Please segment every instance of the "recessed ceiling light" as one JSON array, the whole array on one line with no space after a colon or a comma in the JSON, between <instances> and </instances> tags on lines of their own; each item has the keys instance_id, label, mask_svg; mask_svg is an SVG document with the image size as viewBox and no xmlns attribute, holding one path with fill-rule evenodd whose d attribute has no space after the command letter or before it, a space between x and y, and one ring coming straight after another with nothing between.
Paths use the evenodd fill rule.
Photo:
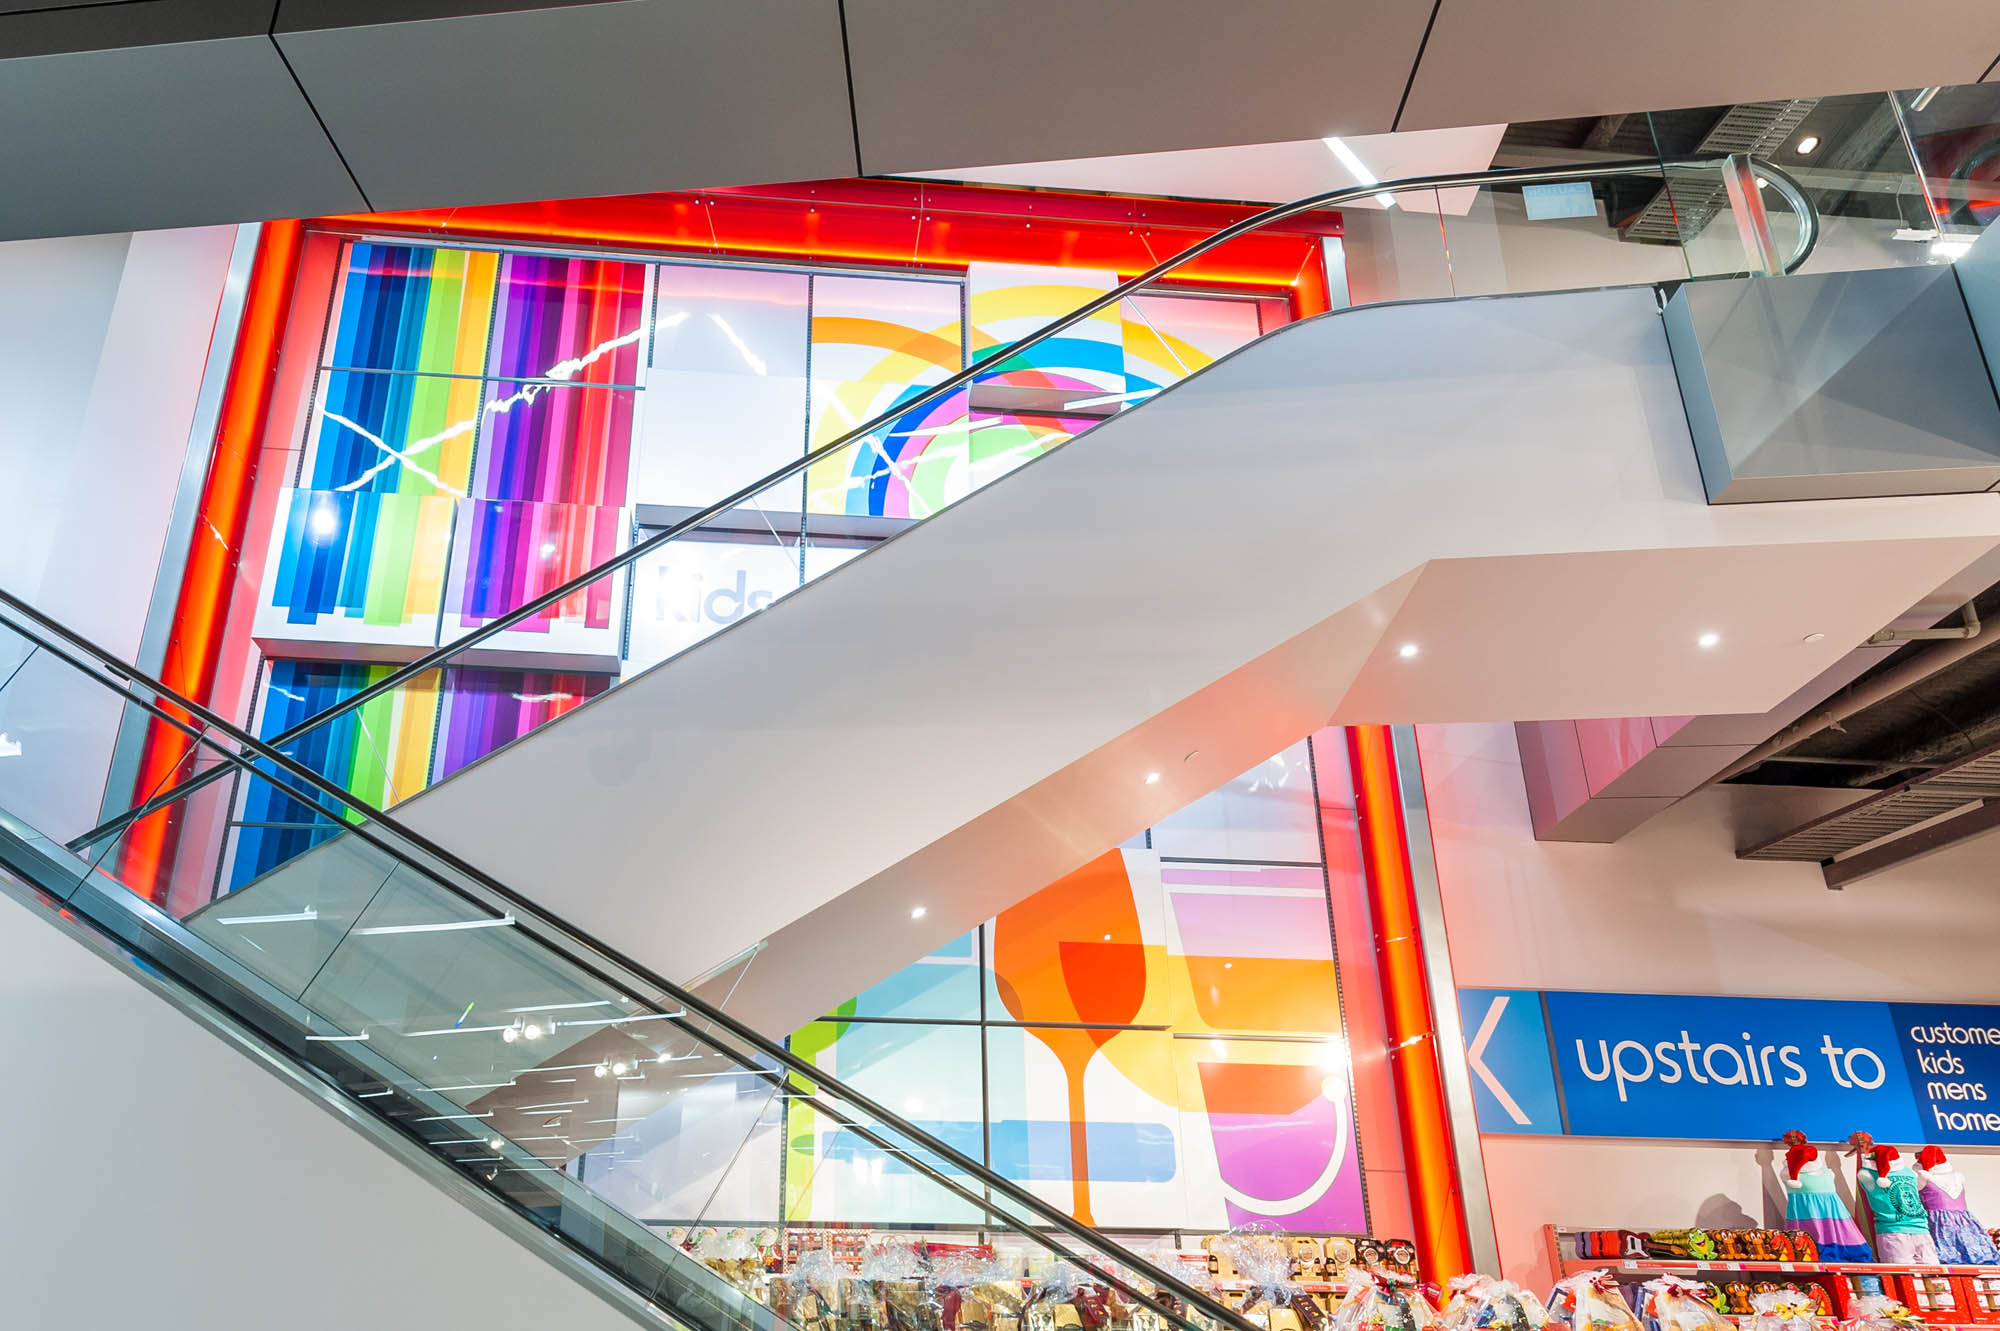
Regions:
<instances>
[{"instance_id":1,"label":"recessed ceiling light","mask_svg":"<svg viewBox=\"0 0 2000 1331\"><path fill-rule=\"evenodd\" d=\"M1794 149L1801 155L1808 155L1815 151L1820 144L1820 138L1815 135L1807 135L1798 140Z\"/></svg>"},{"instance_id":2,"label":"recessed ceiling light","mask_svg":"<svg viewBox=\"0 0 2000 1331\"><path fill-rule=\"evenodd\" d=\"M1113 934L1107 933L1103 935L1103 941L1109 942L1112 941Z\"/></svg>"},{"instance_id":3,"label":"recessed ceiling light","mask_svg":"<svg viewBox=\"0 0 2000 1331\"><path fill-rule=\"evenodd\" d=\"M1412 642L1407 642L1398 647L1398 656L1404 659L1413 658L1419 654L1419 646Z\"/></svg>"},{"instance_id":4,"label":"recessed ceiling light","mask_svg":"<svg viewBox=\"0 0 2000 1331\"><path fill-rule=\"evenodd\" d=\"M920 905L911 910L910 918L913 920L919 920L925 917L928 908Z\"/></svg>"},{"instance_id":5,"label":"recessed ceiling light","mask_svg":"<svg viewBox=\"0 0 2000 1331\"><path fill-rule=\"evenodd\" d=\"M1157 771L1152 771L1147 773L1144 779L1144 784L1148 785L1157 784L1161 779L1161 773Z\"/></svg>"},{"instance_id":6,"label":"recessed ceiling light","mask_svg":"<svg viewBox=\"0 0 2000 1331\"><path fill-rule=\"evenodd\" d=\"M1803 641L1807 643L1815 643L1823 640L1826 634L1819 632L1814 632L1804 636Z\"/></svg>"},{"instance_id":7,"label":"recessed ceiling light","mask_svg":"<svg viewBox=\"0 0 2000 1331\"><path fill-rule=\"evenodd\" d=\"M1719 645L1721 640L1719 633L1712 631L1704 631L1696 639L1698 647L1705 649L1711 649Z\"/></svg>"}]
</instances>

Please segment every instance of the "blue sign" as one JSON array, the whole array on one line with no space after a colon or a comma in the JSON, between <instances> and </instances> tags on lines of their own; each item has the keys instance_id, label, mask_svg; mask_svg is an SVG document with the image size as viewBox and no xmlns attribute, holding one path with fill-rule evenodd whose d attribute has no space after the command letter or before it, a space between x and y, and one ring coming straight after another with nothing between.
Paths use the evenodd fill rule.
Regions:
<instances>
[{"instance_id":1,"label":"blue sign","mask_svg":"<svg viewBox=\"0 0 2000 1331\"><path fill-rule=\"evenodd\" d=\"M1981 1006L1892 1004L1888 1007L1901 1041L1906 1072L1922 1122L1925 1140L2000 1145L2000 1010Z\"/></svg>"},{"instance_id":2,"label":"blue sign","mask_svg":"<svg viewBox=\"0 0 2000 1331\"><path fill-rule=\"evenodd\" d=\"M1505 990L1462 990L1459 996L1480 1131L1719 1140L1772 1140L1794 1127L1816 1140L1841 1140L1859 1128L1884 1141L2000 1145L2000 1008L1964 1006Z\"/></svg>"},{"instance_id":3,"label":"blue sign","mask_svg":"<svg viewBox=\"0 0 2000 1331\"><path fill-rule=\"evenodd\" d=\"M1483 1132L1557 1135L1562 1133L1561 1104L1549 1058L1549 1039L1539 991L1513 990L1460 990L1459 998L1477 1119Z\"/></svg>"}]
</instances>

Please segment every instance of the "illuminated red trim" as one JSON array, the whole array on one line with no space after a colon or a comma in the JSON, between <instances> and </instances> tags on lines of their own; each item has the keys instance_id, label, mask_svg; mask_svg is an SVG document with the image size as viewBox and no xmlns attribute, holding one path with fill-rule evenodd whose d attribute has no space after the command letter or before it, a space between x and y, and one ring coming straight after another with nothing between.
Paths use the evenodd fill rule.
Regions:
<instances>
[{"instance_id":1,"label":"illuminated red trim","mask_svg":"<svg viewBox=\"0 0 2000 1331\"><path fill-rule=\"evenodd\" d=\"M696 255L819 261L951 271L978 260L1088 268L1132 276L1259 209L1251 205L1141 198L910 181L852 179L678 193L338 216L320 219L320 224L381 233L682 252ZM1174 276L1175 283L1216 288L1253 288L1275 296L1309 283L1319 288L1316 306L1309 292L1302 314L1326 308L1318 258L1321 238L1343 233L1338 211L1310 212L1253 233L1194 260Z\"/></svg>"},{"instance_id":2,"label":"illuminated red trim","mask_svg":"<svg viewBox=\"0 0 2000 1331\"><path fill-rule=\"evenodd\" d=\"M305 228L299 221L275 221L263 225L247 288L243 314L220 413L218 427L160 678L184 696L206 703L214 678L247 518L254 475ZM119 847L120 877L132 888L158 901L167 889L163 868L171 851L178 810L169 810L132 826ZM151 796L184 772L190 740L157 720L149 726L134 793L135 804Z\"/></svg>"},{"instance_id":3,"label":"illuminated red trim","mask_svg":"<svg viewBox=\"0 0 2000 1331\"><path fill-rule=\"evenodd\" d=\"M1452 1149L1435 1026L1430 1003L1411 868L1388 726L1355 726L1347 731L1363 853L1383 993L1391 1064L1400 1113L1402 1142L1421 1270L1426 1279L1441 1282L1469 1270L1470 1244Z\"/></svg>"}]
</instances>

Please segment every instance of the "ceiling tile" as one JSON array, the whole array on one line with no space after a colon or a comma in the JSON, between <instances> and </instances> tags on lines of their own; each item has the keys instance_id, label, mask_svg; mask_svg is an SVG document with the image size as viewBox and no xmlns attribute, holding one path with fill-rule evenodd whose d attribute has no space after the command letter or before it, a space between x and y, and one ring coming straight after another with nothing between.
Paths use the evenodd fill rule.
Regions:
<instances>
[{"instance_id":1,"label":"ceiling tile","mask_svg":"<svg viewBox=\"0 0 2000 1331\"><path fill-rule=\"evenodd\" d=\"M1891 5L1875 0L1823 0L1811 5L1756 5L1733 0L1680 0L1670 5L1607 4L1600 0L1530 0L1508 5L1482 0L1443 0L1399 127L1408 130L1505 121L1524 121L1977 82L2000 44L2000 7L1989 0L1911 0Z\"/></svg>"},{"instance_id":2,"label":"ceiling tile","mask_svg":"<svg viewBox=\"0 0 2000 1331\"><path fill-rule=\"evenodd\" d=\"M375 209L617 194L852 174L855 161L836 0L733 0L718 5L671 0L624 0L400 22L338 24L339 6L285 6L275 36Z\"/></svg>"},{"instance_id":3,"label":"ceiling tile","mask_svg":"<svg viewBox=\"0 0 2000 1331\"><path fill-rule=\"evenodd\" d=\"M0 58L0 167L0 239L151 229L353 210L363 202L266 35L254 35ZM11 25L39 16L0 17L0 51L21 49L9 42Z\"/></svg>"},{"instance_id":4,"label":"ceiling tile","mask_svg":"<svg viewBox=\"0 0 2000 1331\"><path fill-rule=\"evenodd\" d=\"M1429 0L1240 0L1223 7L1197 0L1014 0L1006 6L938 4L933 0L846 0L845 11L864 168L871 173L903 172L1372 133L1389 130L1432 7Z\"/></svg>"}]
</instances>

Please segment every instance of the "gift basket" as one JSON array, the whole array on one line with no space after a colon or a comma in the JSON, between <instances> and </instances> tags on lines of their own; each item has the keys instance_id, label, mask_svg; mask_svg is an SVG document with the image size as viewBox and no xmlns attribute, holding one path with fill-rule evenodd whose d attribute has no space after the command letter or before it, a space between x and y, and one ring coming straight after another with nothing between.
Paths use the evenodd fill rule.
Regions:
<instances>
[{"instance_id":1,"label":"gift basket","mask_svg":"<svg viewBox=\"0 0 2000 1331\"><path fill-rule=\"evenodd\" d=\"M1887 1296L1876 1294L1857 1297L1851 1303L1852 1316L1841 1323L1841 1331L1919 1331L1927 1325L1921 1318L1904 1304Z\"/></svg>"},{"instance_id":2,"label":"gift basket","mask_svg":"<svg viewBox=\"0 0 2000 1331\"><path fill-rule=\"evenodd\" d=\"M1596 1271L1573 1275L1557 1282L1549 1302L1550 1319L1567 1327L1572 1331L1642 1331L1638 1321L1618 1284L1609 1271Z\"/></svg>"},{"instance_id":3,"label":"gift basket","mask_svg":"<svg viewBox=\"0 0 2000 1331\"><path fill-rule=\"evenodd\" d=\"M1751 1315L1744 1323L1744 1331L1817 1331L1814 1304L1798 1289L1780 1288L1754 1293L1751 1298Z\"/></svg>"},{"instance_id":4,"label":"gift basket","mask_svg":"<svg viewBox=\"0 0 2000 1331\"><path fill-rule=\"evenodd\" d=\"M1647 1281L1640 1289L1638 1312L1644 1331L1736 1331L1715 1305L1715 1293L1708 1285L1674 1276L1664 1276Z\"/></svg>"},{"instance_id":5,"label":"gift basket","mask_svg":"<svg viewBox=\"0 0 2000 1331\"><path fill-rule=\"evenodd\" d=\"M1439 1331L1439 1314L1419 1290L1414 1278L1401 1272L1351 1267L1342 1274L1348 1294L1327 1323L1327 1331Z\"/></svg>"},{"instance_id":6,"label":"gift basket","mask_svg":"<svg viewBox=\"0 0 2000 1331\"><path fill-rule=\"evenodd\" d=\"M1449 1300L1440 1317L1440 1331L1546 1331L1552 1321L1545 1305L1535 1296L1513 1282L1475 1274L1453 1277L1449 1287Z\"/></svg>"}]
</instances>

